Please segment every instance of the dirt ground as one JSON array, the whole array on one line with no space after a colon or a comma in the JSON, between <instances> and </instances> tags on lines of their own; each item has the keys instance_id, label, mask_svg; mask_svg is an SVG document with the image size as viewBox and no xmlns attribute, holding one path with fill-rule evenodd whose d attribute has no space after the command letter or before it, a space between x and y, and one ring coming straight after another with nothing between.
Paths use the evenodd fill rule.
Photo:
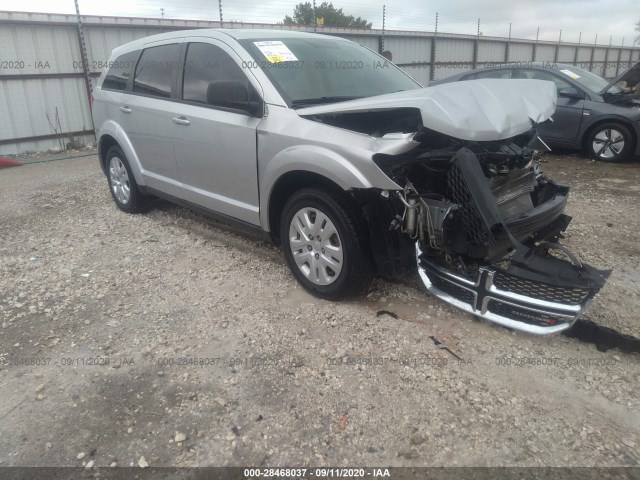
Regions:
<instances>
[{"instance_id":1,"label":"dirt ground","mask_svg":"<svg viewBox=\"0 0 640 480\"><path fill-rule=\"evenodd\" d=\"M367 296L336 304L314 298L298 288L277 248L175 206L161 203L144 215L131 216L117 211L95 157L29 165L0 172L0 466L341 466L636 466L640 461L640 357L612 349L601 353L594 345L564 336L538 337L510 332L476 320L437 301L420 288L376 280ZM585 260L599 268L614 268L612 278L585 315L594 322L639 337L640 223L640 164L606 165L571 156L549 156L543 167L554 179L573 185L568 213L574 217L564 242ZM432 335L463 360L434 344Z\"/></svg>"}]
</instances>

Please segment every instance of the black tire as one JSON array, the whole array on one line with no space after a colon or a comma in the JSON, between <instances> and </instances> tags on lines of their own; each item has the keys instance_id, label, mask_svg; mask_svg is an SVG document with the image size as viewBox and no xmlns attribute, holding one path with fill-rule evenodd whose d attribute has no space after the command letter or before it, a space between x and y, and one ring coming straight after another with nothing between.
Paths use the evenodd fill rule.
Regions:
<instances>
[{"instance_id":1,"label":"black tire","mask_svg":"<svg viewBox=\"0 0 640 480\"><path fill-rule=\"evenodd\" d=\"M124 212L133 214L142 212L147 210L149 204L148 199L140 192L130 167L128 160L120 147L115 145L108 150L105 161L106 172L109 188L112 196L118 208ZM112 164L113 159L119 160L126 171L126 183L124 180L119 183L128 185L129 196L125 200L119 193L118 185L113 184L118 180L113 179L112 169L117 167L117 162ZM120 178L124 179L124 175Z\"/></svg>"},{"instance_id":2,"label":"black tire","mask_svg":"<svg viewBox=\"0 0 640 480\"><path fill-rule=\"evenodd\" d=\"M613 122L608 122L597 126L592 130L587 138L586 145L587 153L593 158L600 161L613 163L625 161L629 159L634 148L634 143L633 138L628 128L619 123Z\"/></svg>"},{"instance_id":3,"label":"black tire","mask_svg":"<svg viewBox=\"0 0 640 480\"><path fill-rule=\"evenodd\" d=\"M373 276L373 266L370 243L365 218L349 195L341 191L333 191L315 188L305 188L294 193L285 203L280 221L280 236L283 250L288 266L296 278L306 290L318 297L330 300L338 300L359 294L366 290L370 284ZM337 231L341 255L340 270L330 284L323 285L310 280L296 262L291 245L290 229L295 216L304 208L319 212L328 218ZM308 255L314 255L317 260L319 253L310 251ZM326 257L324 248L321 257ZM324 271L331 272L331 267Z\"/></svg>"}]
</instances>

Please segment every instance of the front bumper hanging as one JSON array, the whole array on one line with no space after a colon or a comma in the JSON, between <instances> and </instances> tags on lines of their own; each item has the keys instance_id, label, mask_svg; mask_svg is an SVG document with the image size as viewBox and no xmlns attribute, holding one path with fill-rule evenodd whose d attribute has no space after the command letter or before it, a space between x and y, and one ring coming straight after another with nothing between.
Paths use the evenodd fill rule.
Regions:
<instances>
[{"instance_id":1,"label":"front bumper hanging","mask_svg":"<svg viewBox=\"0 0 640 480\"><path fill-rule=\"evenodd\" d=\"M570 328L588 306L603 285L610 272L596 270L586 266L576 269L567 262L553 259L553 264L562 265L563 273L576 271L576 281L574 285L555 280L550 275L548 283L525 277L528 275L518 275L490 267L480 267L476 278L470 278L449 270L424 253L420 246L420 242L416 242L416 254L419 275L428 291L438 298L464 311L508 328L535 334L547 334L556 333Z\"/></svg>"}]
</instances>

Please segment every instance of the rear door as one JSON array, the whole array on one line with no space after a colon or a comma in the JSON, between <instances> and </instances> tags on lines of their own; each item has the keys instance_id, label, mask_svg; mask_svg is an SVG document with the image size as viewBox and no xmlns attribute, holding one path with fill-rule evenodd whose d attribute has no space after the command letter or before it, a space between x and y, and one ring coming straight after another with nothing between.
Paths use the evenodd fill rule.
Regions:
<instances>
[{"instance_id":1,"label":"rear door","mask_svg":"<svg viewBox=\"0 0 640 480\"><path fill-rule=\"evenodd\" d=\"M513 78L524 78L551 81L555 83L558 92L557 105L556 110L552 117L554 121L545 123L539 125L538 130L540 136L543 140L547 140L554 143L575 144L577 140L583 115L584 107L584 92L571 84L557 75L550 69L545 70L533 69L517 69ZM572 88L582 95L582 98L577 98L565 96L560 93L561 89Z\"/></svg>"},{"instance_id":2,"label":"rear door","mask_svg":"<svg viewBox=\"0 0 640 480\"><path fill-rule=\"evenodd\" d=\"M256 130L261 119L251 115L247 110L230 108L215 102L208 93L210 86L223 82L234 81L245 83L255 95L260 95L258 82L252 83L243 68L240 57L225 43L210 38L190 39L185 45L184 61L179 82L179 104L170 129L183 190L181 196L191 202L220 213L259 226L259 202L257 169Z\"/></svg>"},{"instance_id":3,"label":"rear door","mask_svg":"<svg viewBox=\"0 0 640 480\"><path fill-rule=\"evenodd\" d=\"M146 47L136 65L131 94L126 96L119 106L123 127L142 166L145 185L174 195L178 193L178 171L171 137L174 112L177 75L182 39L174 39Z\"/></svg>"},{"instance_id":4,"label":"rear door","mask_svg":"<svg viewBox=\"0 0 640 480\"><path fill-rule=\"evenodd\" d=\"M123 126L123 122L129 122L129 116L121 110L122 106L127 104L131 96L131 86L135 69L142 50L136 50L119 56L109 64L109 69L106 74L100 89L100 93L96 92L96 98L93 108L94 118L99 117L99 123L107 119L114 120L118 125Z\"/></svg>"}]
</instances>

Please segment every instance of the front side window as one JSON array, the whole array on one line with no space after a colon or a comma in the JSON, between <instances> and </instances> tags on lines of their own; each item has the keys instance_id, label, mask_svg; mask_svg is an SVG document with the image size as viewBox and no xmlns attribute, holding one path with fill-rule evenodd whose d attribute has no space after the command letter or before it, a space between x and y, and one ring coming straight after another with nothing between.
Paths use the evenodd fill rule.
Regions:
<instances>
[{"instance_id":1,"label":"front side window","mask_svg":"<svg viewBox=\"0 0 640 480\"><path fill-rule=\"evenodd\" d=\"M576 82L589 91L596 93L600 93L608 86L609 82L601 77L593 73L579 67L567 65L565 66L559 67L558 71L560 75L571 79ZM613 89L608 93L617 93L621 90L614 86Z\"/></svg>"},{"instance_id":2,"label":"front side window","mask_svg":"<svg viewBox=\"0 0 640 480\"><path fill-rule=\"evenodd\" d=\"M570 88L573 86L571 84L554 74L548 71L529 69L522 69L518 71L523 75L519 78L535 79L540 80L551 81L555 84L558 91L565 88Z\"/></svg>"},{"instance_id":3,"label":"front side window","mask_svg":"<svg viewBox=\"0 0 640 480\"><path fill-rule=\"evenodd\" d=\"M180 45L175 44L161 46L148 48L144 50L136 69L133 88L134 92L161 97L168 98L171 96L171 88L177 69L180 50Z\"/></svg>"},{"instance_id":4,"label":"front side window","mask_svg":"<svg viewBox=\"0 0 640 480\"><path fill-rule=\"evenodd\" d=\"M222 107L228 106L228 104L217 101L214 96L207 94L211 91L210 87L229 81L238 82L249 86L248 79L240 68L226 52L214 45L194 42L189 44L186 57L183 81L183 89L182 98L185 100Z\"/></svg>"},{"instance_id":5,"label":"front side window","mask_svg":"<svg viewBox=\"0 0 640 480\"><path fill-rule=\"evenodd\" d=\"M130 52L120 56L110 64L110 68L107 73L103 82L102 88L112 90L122 91L126 90L129 80L133 74L137 62L141 52L139 51Z\"/></svg>"}]
</instances>

